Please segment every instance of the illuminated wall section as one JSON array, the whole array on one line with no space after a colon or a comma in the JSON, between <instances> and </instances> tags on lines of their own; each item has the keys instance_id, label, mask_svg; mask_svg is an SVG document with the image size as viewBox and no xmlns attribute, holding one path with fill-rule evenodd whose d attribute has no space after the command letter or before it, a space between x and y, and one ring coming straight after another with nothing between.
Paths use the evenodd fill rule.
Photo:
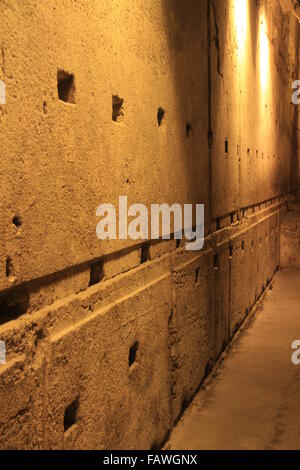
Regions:
<instances>
[{"instance_id":1,"label":"illuminated wall section","mask_svg":"<svg viewBox=\"0 0 300 470\"><path fill-rule=\"evenodd\" d=\"M300 189L297 138L294 126L295 108L290 106L291 83L298 73L298 21L291 15L283 15L278 0L46 0L0 1L0 79L6 83L6 104L0 104L1 191L0 208L0 340L5 342L7 363L0 370L0 449L151 449L159 448L218 358L266 288L278 266L279 221L283 217L291 190ZM128 195L128 203L200 203L205 204L206 236L204 250L189 254L177 240L120 240L102 243L96 236L96 208L103 203L117 204L120 195Z\"/></svg>"},{"instance_id":2,"label":"illuminated wall section","mask_svg":"<svg viewBox=\"0 0 300 470\"><path fill-rule=\"evenodd\" d=\"M285 52L290 49L297 22L293 15L283 16L279 2L240 0L233 0L226 2L212 2L211 14L213 27L211 48L212 54L212 117L215 140L212 148L213 214L217 217L230 213L240 207L247 207L286 193L290 188L290 156L297 153L290 114L294 111L290 108L291 95L291 75L297 65L291 54L285 62L283 58ZM225 149L226 145L229 150L227 155Z\"/></svg>"}]
</instances>

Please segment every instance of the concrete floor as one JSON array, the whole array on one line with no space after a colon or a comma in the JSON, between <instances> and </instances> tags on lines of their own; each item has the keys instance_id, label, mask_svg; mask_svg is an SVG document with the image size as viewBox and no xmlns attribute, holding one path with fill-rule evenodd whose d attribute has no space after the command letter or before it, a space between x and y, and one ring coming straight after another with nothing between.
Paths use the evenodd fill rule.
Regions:
<instances>
[{"instance_id":1,"label":"concrete floor","mask_svg":"<svg viewBox=\"0 0 300 470\"><path fill-rule=\"evenodd\" d=\"M218 366L177 425L172 434L165 448L178 450L227 449L300 449L300 366L294 366L291 361L292 350L291 345L293 341L300 338L300 270L286 269L277 273L272 286L259 306L254 317L233 342L229 351L221 360Z\"/></svg>"}]
</instances>

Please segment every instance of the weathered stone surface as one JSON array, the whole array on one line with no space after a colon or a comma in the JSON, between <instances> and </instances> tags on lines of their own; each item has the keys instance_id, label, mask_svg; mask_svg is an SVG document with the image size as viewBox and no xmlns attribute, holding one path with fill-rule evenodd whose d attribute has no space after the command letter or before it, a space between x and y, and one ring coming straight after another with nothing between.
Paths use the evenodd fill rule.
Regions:
<instances>
[{"instance_id":1,"label":"weathered stone surface","mask_svg":"<svg viewBox=\"0 0 300 470\"><path fill-rule=\"evenodd\" d=\"M0 366L0 448L147 448L159 446L265 288L279 264L279 232L289 205L299 190L300 174L296 108L291 105L291 83L298 71L297 52L299 29L296 19L283 16L278 0L257 2L250 0L106 0L96 1L51 0L46 2L26 1L0 2L0 79L6 83L6 105L0 105L0 189L0 339L6 344L7 364ZM205 246L201 252L186 253L185 241L99 241L96 236L96 209L100 203L118 204L119 195L128 195L128 204L205 203ZM290 238L291 211L281 228L281 242L286 238L280 261L298 264L296 250L298 226ZM261 87L261 46L264 37L269 51L266 90ZM243 10L237 8L246 5L245 29L240 30ZM267 38L261 34L262 18L268 26ZM158 109L165 110L158 124Z\"/></svg>"},{"instance_id":2,"label":"weathered stone surface","mask_svg":"<svg viewBox=\"0 0 300 470\"><path fill-rule=\"evenodd\" d=\"M289 267L300 268L300 203L289 203L289 211L283 221L281 225L280 236L280 267Z\"/></svg>"}]
</instances>

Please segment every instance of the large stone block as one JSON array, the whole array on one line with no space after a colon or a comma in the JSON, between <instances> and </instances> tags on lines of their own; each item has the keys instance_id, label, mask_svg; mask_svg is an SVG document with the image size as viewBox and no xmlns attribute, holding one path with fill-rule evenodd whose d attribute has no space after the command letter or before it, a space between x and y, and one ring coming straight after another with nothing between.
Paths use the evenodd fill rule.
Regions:
<instances>
[{"instance_id":1,"label":"large stone block","mask_svg":"<svg viewBox=\"0 0 300 470\"><path fill-rule=\"evenodd\" d=\"M171 309L170 300L170 276L161 279L103 309L98 309L85 319L76 322L68 328L52 336L48 354L47 377L47 424L46 428L47 448L95 448L100 449L111 448L148 448L158 445L164 438L171 424L170 391L170 374L168 350L168 323Z\"/></svg>"},{"instance_id":2,"label":"large stone block","mask_svg":"<svg viewBox=\"0 0 300 470\"><path fill-rule=\"evenodd\" d=\"M213 327L212 312L213 252L210 250L197 255L190 255L179 257L175 264L172 278L174 294L174 305L169 325L170 337L170 350L172 374L173 420L177 419L181 412L194 395L206 374L206 369L210 359L213 339L210 332Z\"/></svg>"},{"instance_id":3,"label":"large stone block","mask_svg":"<svg viewBox=\"0 0 300 470\"><path fill-rule=\"evenodd\" d=\"M19 355L7 362L7 364L0 366L0 448L5 450L10 449L34 449L43 447L43 428L44 424L43 407L43 371L42 364L29 364L24 355Z\"/></svg>"}]
</instances>

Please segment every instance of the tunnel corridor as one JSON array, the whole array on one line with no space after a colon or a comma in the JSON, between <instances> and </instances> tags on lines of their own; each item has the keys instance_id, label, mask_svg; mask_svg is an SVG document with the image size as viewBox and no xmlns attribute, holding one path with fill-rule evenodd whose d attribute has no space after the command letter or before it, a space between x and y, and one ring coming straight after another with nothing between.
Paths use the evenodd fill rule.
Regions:
<instances>
[{"instance_id":1,"label":"tunnel corridor","mask_svg":"<svg viewBox=\"0 0 300 470\"><path fill-rule=\"evenodd\" d=\"M297 346L300 339L300 139L299 0L0 0L0 379L0 450L137 451L189 449L300 449L300 413L297 407L297 388L300 384Z\"/></svg>"},{"instance_id":2,"label":"tunnel corridor","mask_svg":"<svg viewBox=\"0 0 300 470\"><path fill-rule=\"evenodd\" d=\"M272 450L297 449L300 441L300 430L299 391L300 381L299 366L292 363L292 343L299 337L300 325L299 307L300 303L300 271L294 268L285 268L278 272L262 300L256 306L253 316L233 341L229 349L221 358L215 369L173 431L165 449L198 450Z\"/></svg>"},{"instance_id":3,"label":"tunnel corridor","mask_svg":"<svg viewBox=\"0 0 300 470\"><path fill-rule=\"evenodd\" d=\"M300 384L300 295L300 200L288 203L288 211L281 223L279 253L280 265L267 289L258 301L224 353L222 354L213 370L173 431L164 448L168 449L199 450L294 450L299 448L300 432L299 388Z\"/></svg>"}]
</instances>

